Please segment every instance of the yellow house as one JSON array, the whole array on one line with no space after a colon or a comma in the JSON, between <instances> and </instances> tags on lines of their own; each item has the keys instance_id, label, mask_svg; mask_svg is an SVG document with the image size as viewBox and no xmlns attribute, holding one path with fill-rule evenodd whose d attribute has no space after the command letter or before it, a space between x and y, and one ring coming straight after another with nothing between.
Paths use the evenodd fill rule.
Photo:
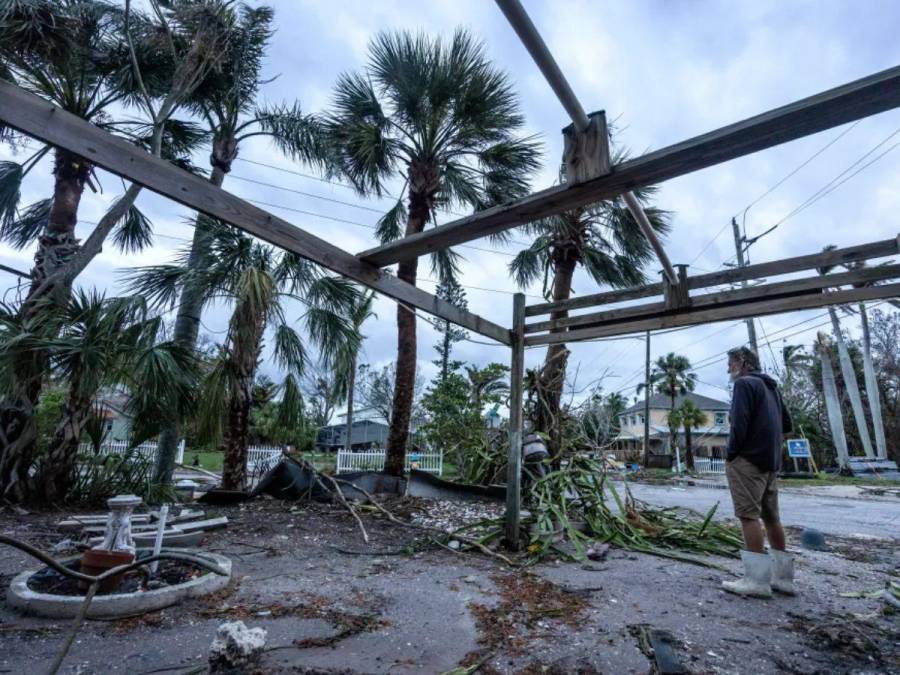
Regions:
<instances>
[{"instance_id":1,"label":"yellow house","mask_svg":"<svg viewBox=\"0 0 900 675\"><path fill-rule=\"evenodd\" d=\"M691 432L692 447L696 457L724 458L730 428L728 415L730 403L693 393L675 398L675 407L679 408L685 400L689 400L707 416L705 422ZM619 417L620 430L614 441L613 448L618 459L626 461L637 461L642 457L643 449L645 403L641 400L621 413ZM669 395L657 393L650 396L649 407L650 419L649 442L652 466L652 456L672 456L674 452L670 445L670 433L667 420L671 405ZM679 429L676 438L679 448L684 449L684 429Z\"/></svg>"}]
</instances>

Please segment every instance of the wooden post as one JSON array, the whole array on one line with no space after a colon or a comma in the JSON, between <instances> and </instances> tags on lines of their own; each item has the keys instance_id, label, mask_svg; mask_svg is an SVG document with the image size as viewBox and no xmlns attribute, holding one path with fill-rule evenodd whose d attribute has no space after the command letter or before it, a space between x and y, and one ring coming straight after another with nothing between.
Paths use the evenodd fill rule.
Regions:
<instances>
[{"instance_id":1,"label":"wooden post","mask_svg":"<svg viewBox=\"0 0 900 675\"><path fill-rule=\"evenodd\" d=\"M651 343L650 345L651 332L647 330L645 340L646 344L645 355L645 384L644 388L645 396L644 408L643 443L643 457L644 469L648 469L650 451L649 440L650 418L650 397L651 393L650 386L650 373Z\"/></svg>"},{"instance_id":2,"label":"wooden post","mask_svg":"<svg viewBox=\"0 0 900 675\"><path fill-rule=\"evenodd\" d=\"M519 535L521 494L520 489L523 423L524 336L525 298L524 293L516 293L513 299L513 318L511 334L511 360L510 391L509 440L506 503L506 544L512 551L520 548Z\"/></svg>"},{"instance_id":3,"label":"wooden post","mask_svg":"<svg viewBox=\"0 0 900 675\"><path fill-rule=\"evenodd\" d=\"M744 267L748 264L745 259L743 245L745 240L741 235L740 230L735 218L732 218L732 226L736 253L737 265L738 269ZM748 337L750 345L755 354L759 354L754 321L754 317L749 317L745 319L748 331ZM748 282L744 280L740 283L745 289L748 285Z\"/></svg>"}]
</instances>

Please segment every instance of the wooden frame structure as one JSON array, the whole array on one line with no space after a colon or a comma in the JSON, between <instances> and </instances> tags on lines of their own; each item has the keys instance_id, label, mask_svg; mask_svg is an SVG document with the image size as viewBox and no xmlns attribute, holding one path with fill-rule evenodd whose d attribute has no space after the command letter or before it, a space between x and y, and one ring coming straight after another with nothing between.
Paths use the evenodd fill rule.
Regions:
<instances>
[{"instance_id":1,"label":"wooden frame structure","mask_svg":"<svg viewBox=\"0 0 900 675\"><path fill-rule=\"evenodd\" d=\"M664 282L584 296L561 302L526 306L524 294L514 295L512 328L506 328L446 302L382 270L387 265L513 228L534 220L619 195L888 110L900 107L900 67L892 68L614 166L609 168L604 136L585 143L581 135L605 131L605 123L575 119L584 114L547 49L517 0L497 0L573 119L575 130L568 129L574 147L594 147L595 156L579 158L594 169L579 179L355 255L348 252L260 208L105 131L8 82L0 81L0 122L30 136L88 159L93 164L197 211L219 218L250 234L292 252L385 295L415 310L421 310L511 347L512 356L506 538L511 548L519 547L519 486L524 350L525 346L577 341L866 300L900 296L900 283L882 283L900 277L900 265L890 264L728 290L710 290L719 285L886 257L899 253L898 238L690 277L684 265ZM661 295L663 300L624 307L607 306ZM571 311L604 306L603 310L570 316ZM553 318L527 323L525 319L550 313ZM665 269L668 260L661 248L654 246ZM691 290L706 289L704 293L692 295Z\"/></svg>"}]
</instances>

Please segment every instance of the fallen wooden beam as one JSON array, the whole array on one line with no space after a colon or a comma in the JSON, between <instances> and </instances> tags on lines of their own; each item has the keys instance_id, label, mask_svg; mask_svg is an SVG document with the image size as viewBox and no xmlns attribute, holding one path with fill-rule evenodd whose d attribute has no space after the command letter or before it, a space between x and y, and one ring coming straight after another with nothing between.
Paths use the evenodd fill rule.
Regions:
<instances>
[{"instance_id":1,"label":"fallen wooden beam","mask_svg":"<svg viewBox=\"0 0 900 675\"><path fill-rule=\"evenodd\" d=\"M842 265L864 260L889 256L900 253L900 236L889 239L827 251L788 258L688 277L688 289L696 289L758 279L767 276L777 276L817 268ZM534 316L562 310L566 311L654 296L663 294L664 286L661 282L642 286L615 290L582 296L563 301L536 304L526 307L526 316Z\"/></svg>"},{"instance_id":2,"label":"fallen wooden beam","mask_svg":"<svg viewBox=\"0 0 900 675\"><path fill-rule=\"evenodd\" d=\"M652 318L617 322L609 325L578 329L565 332L526 336L525 341L526 346L576 341L677 327L801 310L860 301L900 297L900 283L849 290L807 294L784 298L767 299L762 301L724 305L706 309L683 310Z\"/></svg>"},{"instance_id":3,"label":"fallen wooden beam","mask_svg":"<svg viewBox=\"0 0 900 675\"><path fill-rule=\"evenodd\" d=\"M360 283L402 303L429 313L505 344L510 344L509 330L459 308L389 274L330 243L287 222L214 185L206 180L171 164L120 138L114 136L9 82L0 80L0 122L28 135L86 158L92 163L191 208L227 222L242 230Z\"/></svg>"},{"instance_id":4,"label":"fallen wooden beam","mask_svg":"<svg viewBox=\"0 0 900 675\"><path fill-rule=\"evenodd\" d=\"M785 296L811 293L826 288L833 288L848 285L866 284L900 277L900 265L885 265L835 274L819 275L812 277L693 296L690 307L677 310L683 312L726 303L738 304L764 298L772 299ZM532 333L564 328L585 328L642 317L649 318L665 314L669 311L665 302L657 302L533 323L524 325L526 332Z\"/></svg>"},{"instance_id":5,"label":"fallen wooden beam","mask_svg":"<svg viewBox=\"0 0 900 675\"><path fill-rule=\"evenodd\" d=\"M487 209L438 227L360 253L359 257L369 263L382 267L503 231L535 220L617 196L627 191L654 184L819 132L900 106L900 67L895 67L667 147L618 165L608 174L577 184L552 187L513 202Z\"/></svg>"}]
</instances>

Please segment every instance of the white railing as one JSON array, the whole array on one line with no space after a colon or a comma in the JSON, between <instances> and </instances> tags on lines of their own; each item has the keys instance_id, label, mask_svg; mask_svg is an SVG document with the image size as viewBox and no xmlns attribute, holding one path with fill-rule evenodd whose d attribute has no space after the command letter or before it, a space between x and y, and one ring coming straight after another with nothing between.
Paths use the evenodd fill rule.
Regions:
<instances>
[{"instance_id":1,"label":"white railing","mask_svg":"<svg viewBox=\"0 0 900 675\"><path fill-rule=\"evenodd\" d=\"M100 454L125 454L130 448L133 454L138 454L151 461L155 461L158 453L158 445L156 441L147 441L131 448L130 442L104 442L100 447ZM258 466L268 468L274 465L284 452L280 447L266 446L249 446L247 456L247 471L254 471ZM184 463L185 442L182 438L179 444L175 463ZM92 454L94 450L91 443L80 443L79 452L86 454Z\"/></svg>"},{"instance_id":2,"label":"white railing","mask_svg":"<svg viewBox=\"0 0 900 675\"><path fill-rule=\"evenodd\" d=\"M695 456L694 461L695 470L700 473L723 474L725 473L725 459L712 458L696 457Z\"/></svg>"},{"instance_id":3,"label":"white railing","mask_svg":"<svg viewBox=\"0 0 900 675\"><path fill-rule=\"evenodd\" d=\"M344 448L338 448L336 473L343 473L357 471L381 471L384 467L386 454L385 450L348 451ZM443 466L443 452L431 453L409 452L406 456L405 467L407 471L413 468L442 476Z\"/></svg>"},{"instance_id":4,"label":"white railing","mask_svg":"<svg viewBox=\"0 0 900 675\"><path fill-rule=\"evenodd\" d=\"M263 467L267 469L275 465L283 453L282 448L270 446L249 446L247 456L247 467L249 471L253 471L259 466Z\"/></svg>"}]
</instances>

